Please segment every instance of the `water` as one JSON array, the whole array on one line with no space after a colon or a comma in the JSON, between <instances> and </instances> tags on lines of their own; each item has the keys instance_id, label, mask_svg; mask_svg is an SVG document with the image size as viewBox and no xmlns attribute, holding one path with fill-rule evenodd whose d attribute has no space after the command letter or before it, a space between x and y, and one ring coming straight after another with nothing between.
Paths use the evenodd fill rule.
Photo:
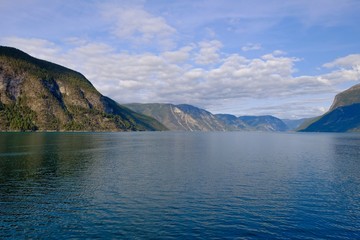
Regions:
<instances>
[{"instance_id":1,"label":"water","mask_svg":"<svg viewBox=\"0 0 360 240\"><path fill-rule=\"evenodd\" d=\"M206 133L146 132L139 133L0 133L0 239L28 238L43 239L95 238L118 239L329 239L360 239L360 134L302 134L230 132L226 133Z\"/></svg>"}]
</instances>

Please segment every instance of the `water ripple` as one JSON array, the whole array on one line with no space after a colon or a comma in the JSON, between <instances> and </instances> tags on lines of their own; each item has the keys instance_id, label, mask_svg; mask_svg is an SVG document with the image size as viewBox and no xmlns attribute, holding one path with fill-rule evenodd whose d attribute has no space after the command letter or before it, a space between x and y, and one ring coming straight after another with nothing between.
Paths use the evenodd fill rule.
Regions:
<instances>
[{"instance_id":1,"label":"water ripple","mask_svg":"<svg viewBox=\"0 0 360 240\"><path fill-rule=\"evenodd\" d=\"M210 133L112 133L80 134L9 134L1 135L0 158L0 239L30 238L41 239L57 238L164 239L360 239L360 166L359 161L360 135L312 134Z\"/></svg>"}]
</instances>

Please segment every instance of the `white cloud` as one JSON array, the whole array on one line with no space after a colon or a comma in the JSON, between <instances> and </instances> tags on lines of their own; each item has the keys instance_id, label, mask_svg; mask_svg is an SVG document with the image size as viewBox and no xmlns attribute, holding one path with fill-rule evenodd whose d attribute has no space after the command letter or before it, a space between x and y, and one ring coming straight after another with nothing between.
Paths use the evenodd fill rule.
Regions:
<instances>
[{"instance_id":1,"label":"white cloud","mask_svg":"<svg viewBox=\"0 0 360 240\"><path fill-rule=\"evenodd\" d=\"M205 77L206 71L203 69L199 68L195 68L193 69L192 69L184 73L184 75L183 75L185 79L193 80L198 79L204 79Z\"/></svg>"},{"instance_id":2,"label":"white cloud","mask_svg":"<svg viewBox=\"0 0 360 240\"><path fill-rule=\"evenodd\" d=\"M336 59L333 61L325 64L322 66L328 68L343 67L347 67L360 66L360 54L350 54L350 55Z\"/></svg>"},{"instance_id":3,"label":"white cloud","mask_svg":"<svg viewBox=\"0 0 360 240\"><path fill-rule=\"evenodd\" d=\"M161 54L166 60L172 63L182 63L188 60L189 60L190 54L194 47L192 46L185 46L187 47L182 47L182 48L176 51L167 51Z\"/></svg>"},{"instance_id":4,"label":"white cloud","mask_svg":"<svg viewBox=\"0 0 360 240\"><path fill-rule=\"evenodd\" d=\"M170 47L174 44L172 38L175 33L176 35L176 29L170 26L163 17L159 16L155 16L144 10L142 6L122 7L118 5L108 4L103 7L103 14L104 18L108 20L111 24L111 28L112 33L120 39L134 41L139 44L147 43L146 44L155 42L161 46L165 47Z\"/></svg>"},{"instance_id":5,"label":"white cloud","mask_svg":"<svg viewBox=\"0 0 360 240\"><path fill-rule=\"evenodd\" d=\"M238 115L272 115L284 119L295 119L306 118L310 117L319 116L323 114L327 111L327 108L321 106L317 106L317 104L327 104L327 101L324 99L316 99L316 98L311 101L307 101L304 99L298 100L300 99L288 99L285 101L275 101L277 100L272 101L267 105L262 104L258 102L257 104L253 105L250 103L246 108L240 109ZM299 111L299 109L306 109L306 111Z\"/></svg>"},{"instance_id":6,"label":"white cloud","mask_svg":"<svg viewBox=\"0 0 360 240\"><path fill-rule=\"evenodd\" d=\"M190 103L201 107L220 110L216 106L221 106L225 102L232 102L241 107L233 107L233 111L239 108L238 112L247 111L247 106L253 107L252 114L259 108L250 104L246 106L244 102L262 101L263 107L278 101L284 101L285 103L279 104L276 113L284 118L287 112L284 104L290 101L295 102L294 98L302 97L301 102L307 102L303 99L308 99L309 104L295 108L306 113L314 112L325 105L317 105L316 98L327 96L330 105L333 96L339 91L338 84L359 80L358 72L350 66L358 63L358 58L351 55L334 61L326 66L347 65L348 69L336 69L325 74L314 76L293 76L295 63L301 60L297 58L284 56L283 52L275 51L258 58L247 58L238 54L227 55L218 51L222 45L219 41L202 42L196 45L186 46L175 51L158 54L147 53L143 54L133 54L120 52L106 44L90 42L80 46L74 45L69 49L61 51L55 43L38 39L31 39L9 38L0 40L0 42L17 47L36 57L43 58L72 68L84 74L94 85L103 94L113 98L120 103L133 102L159 102ZM191 59L197 59L196 65L191 65ZM295 115L295 109L291 111L291 115Z\"/></svg>"},{"instance_id":7,"label":"white cloud","mask_svg":"<svg viewBox=\"0 0 360 240\"><path fill-rule=\"evenodd\" d=\"M213 40L209 41L203 41L198 44L199 48L200 48L199 52L195 55L195 62L198 64L205 65L217 63L220 59L220 56L219 51L222 47L223 46L221 42L217 40Z\"/></svg>"},{"instance_id":8,"label":"white cloud","mask_svg":"<svg viewBox=\"0 0 360 240\"><path fill-rule=\"evenodd\" d=\"M7 37L5 38L0 39L0 44L5 46L9 46L17 48L28 53L36 53L37 58L44 58L48 59L49 57L58 55L62 49L59 47L54 43L43 39L32 38L24 39L26 38L11 37Z\"/></svg>"},{"instance_id":9,"label":"white cloud","mask_svg":"<svg viewBox=\"0 0 360 240\"><path fill-rule=\"evenodd\" d=\"M260 50L262 48L261 44L257 43L249 43L247 44L241 48L243 52L244 50L245 52L247 51Z\"/></svg>"},{"instance_id":10,"label":"white cloud","mask_svg":"<svg viewBox=\"0 0 360 240\"><path fill-rule=\"evenodd\" d=\"M347 56L336 59L334 61L324 64L323 67L331 69L336 69L331 72L326 74L324 74L324 79L325 78L334 83L338 83L356 81L356 82L360 81L360 54L352 54Z\"/></svg>"}]
</instances>

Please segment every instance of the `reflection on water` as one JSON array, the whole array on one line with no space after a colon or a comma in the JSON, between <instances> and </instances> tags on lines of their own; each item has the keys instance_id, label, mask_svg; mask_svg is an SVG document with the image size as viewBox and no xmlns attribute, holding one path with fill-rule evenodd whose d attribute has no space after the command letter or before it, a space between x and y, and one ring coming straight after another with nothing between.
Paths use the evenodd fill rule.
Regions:
<instances>
[{"instance_id":1,"label":"reflection on water","mask_svg":"<svg viewBox=\"0 0 360 240\"><path fill-rule=\"evenodd\" d=\"M31 179L35 181L45 178L58 177L73 173L75 169L83 169L86 165L91 154L86 154L87 149L92 150L97 142L93 142L85 136L79 136L75 134L59 134L29 133L25 134L17 133L13 134L4 134L0 139L0 180L3 181L11 179L24 180ZM81 162L77 161L81 158Z\"/></svg>"},{"instance_id":2,"label":"reflection on water","mask_svg":"<svg viewBox=\"0 0 360 240\"><path fill-rule=\"evenodd\" d=\"M348 239L360 238L360 218L360 134L290 134L268 133L177 133L0 133L0 238L81 238L204 238L288 239Z\"/></svg>"}]
</instances>

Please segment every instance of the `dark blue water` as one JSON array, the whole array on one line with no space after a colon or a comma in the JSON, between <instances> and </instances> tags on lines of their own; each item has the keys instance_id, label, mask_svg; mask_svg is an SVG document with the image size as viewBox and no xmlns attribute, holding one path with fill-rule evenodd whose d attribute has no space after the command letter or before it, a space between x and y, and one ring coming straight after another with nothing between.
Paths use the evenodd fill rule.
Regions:
<instances>
[{"instance_id":1,"label":"dark blue water","mask_svg":"<svg viewBox=\"0 0 360 240\"><path fill-rule=\"evenodd\" d=\"M360 239L360 134L296 134L231 132L227 133L185 133L161 132L152 133L0 133L0 239L26 238L45 239L93 238L120 239L277 239Z\"/></svg>"}]
</instances>

